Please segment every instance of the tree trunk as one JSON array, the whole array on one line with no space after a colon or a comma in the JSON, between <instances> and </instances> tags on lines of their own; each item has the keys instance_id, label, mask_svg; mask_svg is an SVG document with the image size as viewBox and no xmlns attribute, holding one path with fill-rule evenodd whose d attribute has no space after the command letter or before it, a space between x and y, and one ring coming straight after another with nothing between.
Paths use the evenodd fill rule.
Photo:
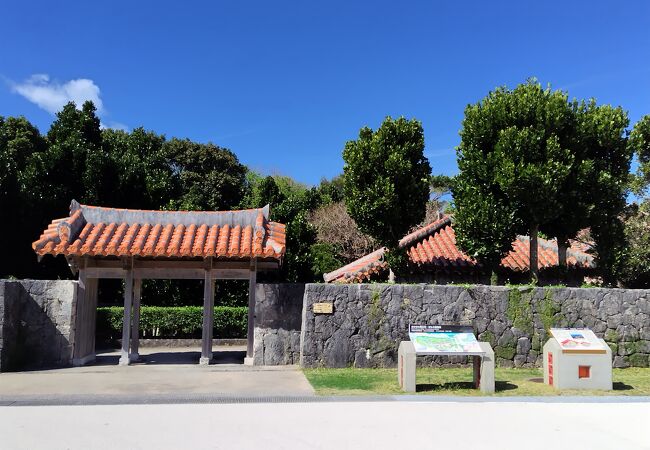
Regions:
<instances>
[{"instance_id":1,"label":"tree trunk","mask_svg":"<svg viewBox=\"0 0 650 450\"><path fill-rule=\"evenodd\" d=\"M567 265L567 257L568 239L565 237L557 237L558 251L558 264L561 269L565 269Z\"/></svg>"},{"instance_id":2,"label":"tree trunk","mask_svg":"<svg viewBox=\"0 0 650 450\"><path fill-rule=\"evenodd\" d=\"M539 278L538 269L538 232L539 226L536 224L530 226L530 242L529 254L530 252L529 266L530 274L532 283L536 284Z\"/></svg>"}]
</instances>

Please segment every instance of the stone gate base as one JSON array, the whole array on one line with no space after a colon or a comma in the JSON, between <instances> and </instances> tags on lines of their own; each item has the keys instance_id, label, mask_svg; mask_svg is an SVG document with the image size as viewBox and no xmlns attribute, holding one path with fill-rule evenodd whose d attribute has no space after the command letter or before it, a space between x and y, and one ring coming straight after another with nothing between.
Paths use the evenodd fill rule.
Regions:
<instances>
[{"instance_id":1,"label":"stone gate base","mask_svg":"<svg viewBox=\"0 0 650 450\"><path fill-rule=\"evenodd\" d=\"M72 362L75 330L75 316L77 293L77 283L73 281L13 280L0 280L0 371L69 366Z\"/></svg>"}]
</instances>

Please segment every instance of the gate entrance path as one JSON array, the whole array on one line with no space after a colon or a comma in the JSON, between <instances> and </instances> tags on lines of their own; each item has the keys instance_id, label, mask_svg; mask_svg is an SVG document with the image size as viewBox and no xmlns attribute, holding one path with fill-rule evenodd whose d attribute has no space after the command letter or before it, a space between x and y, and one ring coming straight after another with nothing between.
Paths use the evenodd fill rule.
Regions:
<instances>
[{"instance_id":1,"label":"gate entrance path","mask_svg":"<svg viewBox=\"0 0 650 450\"><path fill-rule=\"evenodd\" d=\"M240 396L244 397L267 396L312 396L315 392L297 366L247 366L240 364L246 353L246 347L225 346L216 348L215 355L219 355L211 365L196 365L201 348L140 348L142 363L133 363L128 367L115 364L120 356L120 351L98 354L94 364L78 367L47 370L0 373L0 402L15 401L28 399L53 400L71 397L81 402L95 399L114 400L122 402L145 397L157 400L168 397L171 401L188 396Z\"/></svg>"}]
</instances>

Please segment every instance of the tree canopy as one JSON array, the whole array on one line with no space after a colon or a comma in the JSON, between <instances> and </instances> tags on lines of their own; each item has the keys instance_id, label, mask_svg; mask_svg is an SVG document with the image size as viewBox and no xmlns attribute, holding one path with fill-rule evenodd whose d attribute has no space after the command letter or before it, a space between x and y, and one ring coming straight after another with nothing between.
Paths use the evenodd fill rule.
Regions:
<instances>
[{"instance_id":1,"label":"tree canopy","mask_svg":"<svg viewBox=\"0 0 650 450\"><path fill-rule=\"evenodd\" d=\"M40 215L46 193L41 189L35 189L40 174L38 166L39 159L48 147L46 141L37 129L23 117L12 117L4 118L0 116L0 211L2 215L0 222L0 238L6 257L0 259L0 275L13 274L20 276L31 276L36 266L35 258L32 253L30 259L24 256L32 249L23 247L42 232L43 219Z\"/></svg>"},{"instance_id":2,"label":"tree canopy","mask_svg":"<svg viewBox=\"0 0 650 450\"><path fill-rule=\"evenodd\" d=\"M588 224L595 242L595 250L601 272L607 284L615 284L625 246L624 226L621 220L626 204L626 199L629 189L631 160L633 155L633 147L629 141L627 128L629 124L628 114L620 107L613 107L609 105L597 105L594 99L581 104L579 111L579 143L589 167L587 174L588 181L584 190L585 200L591 206L588 218Z\"/></svg>"},{"instance_id":3,"label":"tree canopy","mask_svg":"<svg viewBox=\"0 0 650 450\"><path fill-rule=\"evenodd\" d=\"M249 190L242 206L246 208L258 208L267 204L271 205L270 219L286 224L286 252L281 277L287 281L298 282L320 281L324 272L331 270L340 262L336 257L332 248L325 245L318 245L316 237L316 229L310 220L311 213L325 202L329 201L329 197L322 194L320 188L309 188L285 176L271 176L263 177L251 172L248 176Z\"/></svg>"},{"instance_id":4,"label":"tree canopy","mask_svg":"<svg viewBox=\"0 0 650 450\"><path fill-rule=\"evenodd\" d=\"M358 139L347 142L343 151L344 167L344 190L345 200L349 213L362 231L375 239L379 244L387 247L391 256L398 257L398 242L408 232L410 228L422 220L425 212L425 205L429 197L429 178L431 170L428 160L424 155L424 138L422 124L415 119L409 120L402 117L395 120L388 116L376 131L366 127L360 130ZM397 270L404 262L394 260L392 269Z\"/></svg>"},{"instance_id":5,"label":"tree canopy","mask_svg":"<svg viewBox=\"0 0 650 450\"><path fill-rule=\"evenodd\" d=\"M109 165L106 169L106 174L112 181L112 188L102 203L107 206L117 206L125 208L150 209L161 209L169 206L170 199L178 197L180 190L180 184L178 178L173 172L164 151L165 137L139 127L129 132L120 130L102 129L103 149L109 160Z\"/></svg>"},{"instance_id":6,"label":"tree canopy","mask_svg":"<svg viewBox=\"0 0 650 450\"><path fill-rule=\"evenodd\" d=\"M635 151L638 159L639 165L637 173L637 179L635 180L634 187L637 194L642 195L647 195L650 182L650 115L646 115L639 120L635 125L630 135L630 140L631 146Z\"/></svg>"},{"instance_id":7,"label":"tree canopy","mask_svg":"<svg viewBox=\"0 0 650 450\"><path fill-rule=\"evenodd\" d=\"M625 236L626 248L623 250L624 254L617 274L620 280L626 287L639 288L647 288L650 284L650 203L647 199L639 205L633 204L628 207L624 216L624 226L623 231Z\"/></svg>"},{"instance_id":8,"label":"tree canopy","mask_svg":"<svg viewBox=\"0 0 650 450\"><path fill-rule=\"evenodd\" d=\"M110 189L107 185L111 180L103 176L109 160L103 152L102 143L102 136L99 119L96 114L96 109L92 102L86 101L80 110L72 102L65 105L62 110L58 113L47 134L48 148L43 159L44 165L42 169L45 178L47 196L53 199L53 207L60 211L68 206L72 197L86 203L99 203Z\"/></svg>"},{"instance_id":9,"label":"tree canopy","mask_svg":"<svg viewBox=\"0 0 650 450\"><path fill-rule=\"evenodd\" d=\"M247 168L241 164L233 152L210 143L204 144L193 142L188 139L180 139L174 138L163 144L163 150L168 159L174 176L178 177L180 186L180 197L172 200L171 205L172 209L223 210L232 209L241 203L245 194L245 184Z\"/></svg>"},{"instance_id":10,"label":"tree canopy","mask_svg":"<svg viewBox=\"0 0 650 450\"><path fill-rule=\"evenodd\" d=\"M499 228L510 232L496 231L492 237L483 231L472 231L466 222L457 231L461 248L481 259L494 263L508 250L516 232L528 231L531 235L530 268L532 276L537 277L537 235L540 226L556 218L562 202L562 188L571 174L571 167L575 159L570 149L573 143L576 120L575 113L564 93L544 88L533 79L512 90L502 87L490 92L485 99L466 108L461 133L461 142L457 150L460 173L457 178L458 186L454 193L459 222L483 221L473 216L487 214L477 211L477 204L472 204L471 197L481 198L484 205L500 211L497 215L505 220L516 219L509 225L499 222Z\"/></svg>"},{"instance_id":11,"label":"tree canopy","mask_svg":"<svg viewBox=\"0 0 650 450\"><path fill-rule=\"evenodd\" d=\"M517 233L530 235L530 271L533 279L537 280L537 235L540 230L558 239L560 260L564 262L567 242L582 228L590 226L595 238L599 261L603 270L613 267L621 230L619 216L624 206L631 152L626 140L627 116L623 110L591 101L585 102L569 101L567 93L544 88L532 78L514 89L498 88L481 101L466 108L461 131L461 142L457 150L460 173L455 179L454 196L457 225L456 233L460 247L469 254L489 262L493 267L510 248L510 244ZM491 232L485 229L491 215L498 224ZM492 209L487 212L478 210L481 204Z\"/></svg>"}]
</instances>

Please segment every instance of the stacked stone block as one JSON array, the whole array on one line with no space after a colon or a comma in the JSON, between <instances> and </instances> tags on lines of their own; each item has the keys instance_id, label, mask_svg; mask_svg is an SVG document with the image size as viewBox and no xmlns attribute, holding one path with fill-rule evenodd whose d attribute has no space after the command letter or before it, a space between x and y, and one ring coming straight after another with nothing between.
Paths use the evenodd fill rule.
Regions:
<instances>
[{"instance_id":1,"label":"stacked stone block","mask_svg":"<svg viewBox=\"0 0 650 450\"><path fill-rule=\"evenodd\" d=\"M308 284L305 289L301 344L301 364L305 367L395 367L399 342L408 339L408 324L456 324L473 326L480 341L490 342L495 352L497 365L507 367L541 366L542 348L549 336L548 329L552 327L589 327L612 347L614 367L640 366L647 367L650 353L650 290L509 287L497 286L474 286L365 284L350 285ZM312 305L317 302L334 302L334 314L314 314ZM461 358L425 358L424 364L454 364L466 362Z\"/></svg>"},{"instance_id":2,"label":"stacked stone block","mask_svg":"<svg viewBox=\"0 0 650 450\"><path fill-rule=\"evenodd\" d=\"M46 281L42 280L0 280L0 371L42 368L67 366L71 364L74 341L74 332L77 283L73 281L59 280Z\"/></svg>"},{"instance_id":3,"label":"stacked stone block","mask_svg":"<svg viewBox=\"0 0 650 450\"><path fill-rule=\"evenodd\" d=\"M254 353L253 357L254 365L290 365L299 363L300 355L300 334L302 319L302 312L305 284L257 284L256 289L256 299L254 337Z\"/></svg>"}]
</instances>

